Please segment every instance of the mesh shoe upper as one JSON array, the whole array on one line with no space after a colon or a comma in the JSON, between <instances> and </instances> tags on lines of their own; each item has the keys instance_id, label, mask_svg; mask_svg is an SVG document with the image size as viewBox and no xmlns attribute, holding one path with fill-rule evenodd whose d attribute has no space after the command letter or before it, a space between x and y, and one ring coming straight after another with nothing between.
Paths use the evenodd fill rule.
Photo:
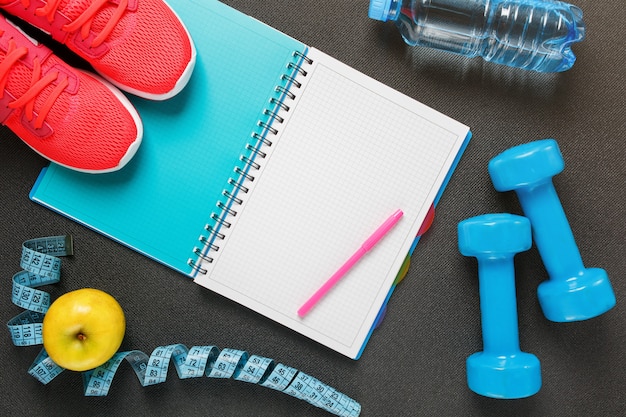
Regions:
<instances>
[{"instance_id":1,"label":"mesh shoe upper","mask_svg":"<svg viewBox=\"0 0 626 417\"><path fill-rule=\"evenodd\" d=\"M195 64L195 48L186 28L168 5L161 0L50 0L46 2L39 0L0 0L0 7L43 30L90 63L97 72L112 83L125 91L150 99L166 99L176 94L186 85Z\"/></svg>"},{"instance_id":2,"label":"mesh shoe upper","mask_svg":"<svg viewBox=\"0 0 626 417\"><path fill-rule=\"evenodd\" d=\"M0 15L0 89L4 93L0 101L0 122L8 127L27 144L41 155L62 165L85 172L107 172L121 168L134 154L141 143L142 127L138 114L121 92L101 79L68 66L43 45L38 45Z\"/></svg>"}]
</instances>

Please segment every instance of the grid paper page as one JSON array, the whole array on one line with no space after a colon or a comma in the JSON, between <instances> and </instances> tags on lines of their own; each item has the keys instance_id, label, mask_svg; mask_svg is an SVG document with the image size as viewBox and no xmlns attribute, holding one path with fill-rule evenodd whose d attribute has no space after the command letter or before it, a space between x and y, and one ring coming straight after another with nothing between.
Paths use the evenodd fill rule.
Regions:
<instances>
[{"instance_id":1,"label":"grid paper page","mask_svg":"<svg viewBox=\"0 0 626 417\"><path fill-rule=\"evenodd\" d=\"M308 55L315 61L302 88L294 91L298 96L285 122L278 127L281 131L241 210L208 276L195 278L197 282L353 358L358 355L423 220L468 132L466 127L392 90L314 49ZM398 208L404 210L404 218L302 319L297 316L297 309L351 256L377 227Z\"/></svg>"}]
</instances>

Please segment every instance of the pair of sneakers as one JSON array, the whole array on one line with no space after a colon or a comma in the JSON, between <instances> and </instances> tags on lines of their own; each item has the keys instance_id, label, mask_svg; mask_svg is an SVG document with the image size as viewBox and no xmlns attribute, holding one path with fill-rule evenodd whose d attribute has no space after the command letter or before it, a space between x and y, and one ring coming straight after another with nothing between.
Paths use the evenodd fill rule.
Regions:
<instances>
[{"instance_id":1,"label":"pair of sneakers","mask_svg":"<svg viewBox=\"0 0 626 417\"><path fill-rule=\"evenodd\" d=\"M175 12L161 0L0 0L0 84L0 121L40 155L56 163L75 170L91 173L111 172L120 169L134 156L142 141L143 129L140 117L130 102L120 90L151 100L164 100L174 96L184 88L193 70L196 54L192 39ZM90 64L98 75L75 68L67 64L48 48L27 35L15 24L22 21L40 29ZM19 18L10 21L4 14Z\"/></svg>"}]
</instances>

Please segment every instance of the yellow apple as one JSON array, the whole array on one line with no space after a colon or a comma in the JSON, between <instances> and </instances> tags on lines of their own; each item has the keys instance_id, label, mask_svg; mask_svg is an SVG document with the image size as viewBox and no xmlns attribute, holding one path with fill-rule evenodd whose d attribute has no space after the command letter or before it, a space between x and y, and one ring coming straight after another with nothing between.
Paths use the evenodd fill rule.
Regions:
<instances>
[{"instance_id":1,"label":"yellow apple","mask_svg":"<svg viewBox=\"0 0 626 417\"><path fill-rule=\"evenodd\" d=\"M43 319L43 341L44 347L51 359L60 366L66 369L76 371L83 371L92 369L101 365L111 358L118 350L124 337L126 324L124 313L118 302L110 295L100 290L89 288L85 288L66 293L53 302Z\"/></svg>"}]
</instances>

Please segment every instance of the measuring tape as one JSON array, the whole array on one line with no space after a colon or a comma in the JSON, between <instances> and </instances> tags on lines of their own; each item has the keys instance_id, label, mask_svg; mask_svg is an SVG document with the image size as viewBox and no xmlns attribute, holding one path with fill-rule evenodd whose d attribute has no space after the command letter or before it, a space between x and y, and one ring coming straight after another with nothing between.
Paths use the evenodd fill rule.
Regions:
<instances>
[{"instance_id":1,"label":"measuring tape","mask_svg":"<svg viewBox=\"0 0 626 417\"><path fill-rule=\"evenodd\" d=\"M265 357L250 355L245 351L227 348L221 350L215 346L194 346L188 349L183 343L156 347L150 356L138 350L117 353L106 363L92 370L83 372L84 396L106 396L119 366L125 359L130 365L143 387L165 382L171 361L180 379L205 377L212 378L232 379L259 385L288 394L339 416L357 417L362 409L359 403L308 374ZM55 236L25 241L22 248L21 266L24 270L13 276L12 302L25 310L7 323L14 344L18 346L43 344L42 331L43 318L51 303L50 294L35 288L59 282L61 261L58 257L73 255L73 242L71 236ZM27 372L46 385L64 370L51 359L43 348Z\"/></svg>"}]
</instances>

